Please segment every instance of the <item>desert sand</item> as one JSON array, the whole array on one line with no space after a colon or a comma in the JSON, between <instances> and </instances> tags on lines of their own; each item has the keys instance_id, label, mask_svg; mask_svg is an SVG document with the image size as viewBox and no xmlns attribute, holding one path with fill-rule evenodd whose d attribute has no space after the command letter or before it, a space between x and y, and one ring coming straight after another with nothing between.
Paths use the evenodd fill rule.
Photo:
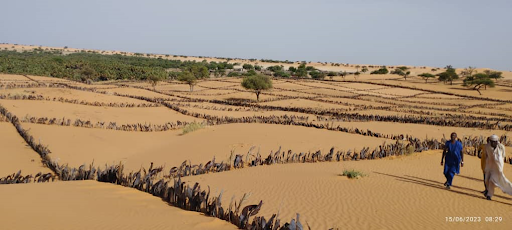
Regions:
<instances>
[{"instance_id":1,"label":"desert sand","mask_svg":"<svg viewBox=\"0 0 512 230\"><path fill-rule=\"evenodd\" d=\"M0 163L0 175L4 176L15 173L21 170L23 175L32 174L51 172L48 168L43 167L39 155L29 147L23 139L18 134L15 128L9 122L0 122L0 144L1 148L0 155L1 160Z\"/></svg>"},{"instance_id":2,"label":"desert sand","mask_svg":"<svg viewBox=\"0 0 512 230\"><path fill-rule=\"evenodd\" d=\"M432 71L433 67L411 67L411 76L406 80L396 75L377 76L366 73L359 76L335 77L330 81L273 79L274 88L261 94L259 103L254 93L241 88L241 78L213 78L199 81L191 93L188 85L172 80L161 81L154 87L148 82L126 81L87 84L49 77L0 74L0 84L42 84L36 88L0 89L0 95L40 95L51 100L0 99L0 105L21 119L28 116L88 120L94 122L115 122L119 124L160 124L179 121L206 121L190 113L212 116L216 120L258 116L267 119L278 117L307 117L311 125L325 125L322 129L295 124L285 124L227 122L209 126L184 134L182 129L153 132L125 131L21 122L21 126L39 143L51 150L49 158L61 165L76 167L93 163L98 167L122 164L126 173L148 167L152 163L165 168L159 177L167 175L172 167L183 164L205 164L215 158L217 163L228 162L232 154L247 154L252 147L264 157L275 150L310 153L320 150L325 155L333 146L335 151L360 151L366 146L372 150L383 144L396 143L393 139L329 130L325 127L342 127L395 135L410 135L421 139L432 138L438 141L456 131L460 138L495 134L511 136L504 126L512 124L512 109L510 85L512 72L503 71L504 79L494 88L482 90L483 95L463 87L460 80L451 85L433 80L427 83L416 75L424 72L437 73L444 70ZM465 155L465 164L450 191L443 187L444 178L440 164L441 150L429 150L408 155L381 159L335 162L279 164L244 168L182 178L189 185L199 182L202 188L210 188L213 197L223 191L223 205L228 205L232 197L239 199L245 194L250 194L244 205L255 204L261 200L264 204L259 214L268 218L276 212L284 224L300 212L302 224L313 229L509 229L512 223L512 197L498 190L492 201L487 201L480 192L484 189L478 156ZM137 190L95 181L62 182L57 178L57 183L0 185L2 229L187 229L231 229L236 226L224 221L172 207L158 198ZM0 178L21 171L23 175L53 172L41 164L41 158L18 133L12 124L0 114ZM428 112L424 117L457 121L448 115L462 115L471 124L466 127L379 121L348 120L346 116L332 117L335 112L343 113L388 116L404 120ZM143 99L163 99L166 103L187 111L180 113L165 106L120 108L111 105L99 106L53 101L53 98L98 103L153 104ZM321 70L353 72L363 64L307 63ZM224 59L158 55L153 53L152 58L204 61L225 61ZM446 217L477 217L481 221L474 223L455 223L447 221ZM359 179L350 179L339 175L345 170L355 169L367 175ZM30 50L39 46L0 44L0 49ZM248 63L269 66L279 64L236 59L229 62ZM42 47L72 53L82 50L72 48ZM501 223L486 223L486 217L502 217ZM512 166L506 163L504 171L512 180ZM122 51L96 51L105 54L120 54ZM275 106L271 109L262 109L257 106ZM60 88L46 87L58 83ZM297 112L285 111L292 106ZM297 62L283 66L299 66ZM470 125L482 121L480 126ZM82 88L71 89L64 85ZM512 154L508 145L508 157Z\"/></svg>"},{"instance_id":3,"label":"desert sand","mask_svg":"<svg viewBox=\"0 0 512 230\"><path fill-rule=\"evenodd\" d=\"M248 203L254 203L261 199L268 203L262 210L262 215L279 212L283 219L292 219L297 212L314 229L338 228L343 229L408 229L412 225L416 229L489 229L508 229L512 223L512 197L498 191L492 205L479 193L484 189L481 179L480 160L475 157L466 156L460 176L456 176L451 190L446 190L443 185L445 180L439 162L442 154L438 151L431 151L393 159L353 162L306 164L293 164L250 168L223 173L189 177L186 181L223 189L225 202L229 202L232 196L240 197L245 193L251 193ZM504 219L501 223L486 223L484 218L480 223L460 223L446 222L445 217L455 216L474 217L498 216ZM340 175L345 170L355 169L368 175L359 180L351 180ZM512 178L512 165L507 165L505 169L507 177ZM238 183L244 180L251 183Z\"/></svg>"},{"instance_id":4,"label":"desert sand","mask_svg":"<svg viewBox=\"0 0 512 230\"><path fill-rule=\"evenodd\" d=\"M91 181L76 181L72 182L57 182L41 184L19 184L4 186L0 189L0 195L2 202L0 209L2 216L2 229L8 230L27 229L112 229L218 229L236 229L233 225L221 220L211 217L207 217L198 213L184 211L178 208L170 206L158 198L136 190L106 183Z\"/></svg>"}]
</instances>

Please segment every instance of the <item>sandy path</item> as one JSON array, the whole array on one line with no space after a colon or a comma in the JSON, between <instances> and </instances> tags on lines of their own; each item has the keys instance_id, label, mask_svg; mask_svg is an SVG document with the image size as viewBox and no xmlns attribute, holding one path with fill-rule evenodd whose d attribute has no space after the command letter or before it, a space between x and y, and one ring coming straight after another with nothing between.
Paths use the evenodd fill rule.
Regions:
<instances>
[{"instance_id":1,"label":"sandy path","mask_svg":"<svg viewBox=\"0 0 512 230\"><path fill-rule=\"evenodd\" d=\"M233 224L211 217L207 217L198 213L185 211L169 205L160 199L149 194L132 189L110 184L91 181L76 181L74 182L59 182L40 184L28 184L2 185L0 191L0 213L2 217L2 229L7 230L38 229L67 229L127 229L236 229Z\"/></svg>"},{"instance_id":2,"label":"sandy path","mask_svg":"<svg viewBox=\"0 0 512 230\"><path fill-rule=\"evenodd\" d=\"M223 200L227 205L234 194L238 199L245 193L252 193L247 203L255 203L261 198L264 202L261 214L266 215L279 211L282 219L292 219L296 212L301 213L302 223L308 222L313 229L326 229L332 227L343 229L439 229L443 228L456 229L509 229L512 222L512 197L504 194L500 191L495 193L501 197L495 197L494 201L486 201L480 192L483 188L482 175L479 158L466 156L465 160L466 164L462 169L462 174L454 179L454 187L448 191L443 188L444 177L439 163L441 156L439 151L415 154L409 157L369 161L279 165L248 168L223 173L202 175L184 178L190 183L199 182L204 186L208 185L216 192L224 191ZM474 216L481 217L481 223L448 223L444 218L449 216ZM370 175L358 180L350 180L339 175L345 169L355 169ZM503 218L503 223L485 223L485 216L498 216ZM507 165L505 169L507 177L512 179L512 165Z\"/></svg>"}]
</instances>

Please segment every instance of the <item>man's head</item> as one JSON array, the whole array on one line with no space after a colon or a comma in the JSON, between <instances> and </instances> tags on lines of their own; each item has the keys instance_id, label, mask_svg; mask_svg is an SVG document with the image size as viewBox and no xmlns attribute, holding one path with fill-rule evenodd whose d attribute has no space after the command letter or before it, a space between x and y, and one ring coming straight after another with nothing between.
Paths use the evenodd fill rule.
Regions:
<instances>
[{"instance_id":1,"label":"man's head","mask_svg":"<svg viewBox=\"0 0 512 230\"><path fill-rule=\"evenodd\" d=\"M457 134L454 132L452 133L451 134L451 141L454 142L457 138Z\"/></svg>"},{"instance_id":2,"label":"man's head","mask_svg":"<svg viewBox=\"0 0 512 230\"><path fill-rule=\"evenodd\" d=\"M499 137L497 135L493 135L489 137L489 139L490 143L493 148L496 148L499 142Z\"/></svg>"}]
</instances>

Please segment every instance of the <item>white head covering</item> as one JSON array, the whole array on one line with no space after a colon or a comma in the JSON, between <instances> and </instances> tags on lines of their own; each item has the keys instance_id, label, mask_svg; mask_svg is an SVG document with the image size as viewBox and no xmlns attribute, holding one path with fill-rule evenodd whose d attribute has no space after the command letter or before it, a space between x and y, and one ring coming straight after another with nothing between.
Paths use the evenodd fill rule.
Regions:
<instances>
[{"instance_id":1,"label":"white head covering","mask_svg":"<svg viewBox=\"0 0 512 230\"><path fill-rule=\"evenodd\" d=\"M499 137L497 135L493 135L488 138L492 141L499 141Z\"/></svg>"}]
</instances>

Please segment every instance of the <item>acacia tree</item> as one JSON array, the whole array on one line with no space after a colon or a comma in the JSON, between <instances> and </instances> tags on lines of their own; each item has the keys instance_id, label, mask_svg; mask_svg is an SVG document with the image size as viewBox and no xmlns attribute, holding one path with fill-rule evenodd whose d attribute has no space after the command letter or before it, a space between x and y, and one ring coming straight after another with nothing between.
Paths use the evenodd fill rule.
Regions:
<instances>
[{"instance_id":1,"label":"acacia tree","mask_svg":"<svg viewBox=\"0 0 512 230\"><path fill-rule=\"evenodd\" d=\"M357 80L360 74L360 72L355 72L354 75L354 79Z\"/></svg>"},{"instance_id":2,"label":"acacia tree","mask_svg":"<svg viewBox=\"0 0 512 230\"><path fill-rule=\"evenodd\" d=\"M340 77L341 75L344 81L345 80L345 76L346 77L348 73L345 71L344 71L340 73Z\"/></svg>"},{"instance_id":3,"label":"acacia tree","mask_svg":"<svg viewBox=\"0 0 512 230\"><path fill-rule=\"evenodd\" d=\"M259 96L262 90L268 90L272 88L272 81L269 76L259 74L257 75L249 76L243 79L242 84L241 82L242 87L249 90L253 90L257 97L257 101L259 101Z\"/></svg>"},{"instance_id":4,"label":"acacia tree","mask_svg":"<svg viewBox=\"0 0 512 230\"><path fill-rule=\"evenodd\" d=\"M499 79L503 78L502 73L502 72L487 70L485 70L484 73L488 75L490 79L494 79L497 83L498 79Z\"/></svg>"},{"instance_id":5,"label":"acacia tree","mask_svg":"<svg viewBox=\"0 0 512 230\"><path fill-rule=\"evenodd\" d=\"M474 75L472 74L477 72L475 67L469 66L462 71L461 72L461 76L464 78Z\"/></svg>"},{"instance_id":6,"label":"acacia tree","mask_svg":"<svg viewBox=\"0 0 512 230\"><path fill-rule=\"evenodd\" d=\"M148 78L148 79L153 87L154 90L156 90L156 85L165 78L165 73L157 72L152 72Z\"/></svg>"},{"instance_id":7,"label":"acacia tree","mask_svg":"<svg viewBox=\"0 0 512 230\"><path fill-rule=\"evenodd\" d=\"M187 83L190 87L190 92L194 91L193 90L194 85L197 83L197 78L191 73L187 71L186 72L182 72L178 77L177 80Z\"/></svg>"},{"instance_id":8,"label":"acacia tree","mask_svg":"<svg viewBox=\"0 0 512 230\"><path fill-rule=\"evenodd\" d=\"M444 68L446 68L446 71L438 74L436 75L439 77L439 81L443 81L445 83L449 81L451 86L452 84L453 86L453 80L459 79L459 77L454 68L450 65Z\"/></svg>"},{"instance_id":9,"label":"acacia tree","mask_svg":"<svg viewBox=\"0 0 512 230\"><path fill-rule=\"evenodd\" d=\"M423 73L417 76L423 77L422 78L426 81L424 82L428 83L428 79L431 78L435 78L435 75L428 73Z\"/></svg>"},{"instance_id":10,"label":"acacia tree","mask_svg":"<svg viewBox=\"0 0 512 230\"><path fill-rule=\"evenodd\" d=\"M361 70L361 72L366 73L368 71L368 67L367 66L363 66Z\"/></svg>"},{"instance_id":11,"label":"acacia tree","mask_svg":"<svg viewBox=\"0 0 512 230\"><path fill-rule=\"evenodd\" d=\"M400 76L404 77L405 80L407 80L407 78L410 74L410 71L407 70L410 68L403 66L399 67L396 68L396 69L391 72L391 74L396 74Z\"/></svg>"},{"instance_id":12,"label":"acacia tree","mask_svg":"<svg viewBox=\"0 0 512 230\"><path fill-rule=\"evenodd\" d=\"M486 86L493 87L495 86L494 82L490 79L489 75L488 75L484 73L479 73L468 77L465 79L464 80L463 85L469 87L473 87L473 89L477 91L481 96L482 94L480 91L481 87L486 87L484 88L488 87Z\"/></svg>"}]
</instances>

